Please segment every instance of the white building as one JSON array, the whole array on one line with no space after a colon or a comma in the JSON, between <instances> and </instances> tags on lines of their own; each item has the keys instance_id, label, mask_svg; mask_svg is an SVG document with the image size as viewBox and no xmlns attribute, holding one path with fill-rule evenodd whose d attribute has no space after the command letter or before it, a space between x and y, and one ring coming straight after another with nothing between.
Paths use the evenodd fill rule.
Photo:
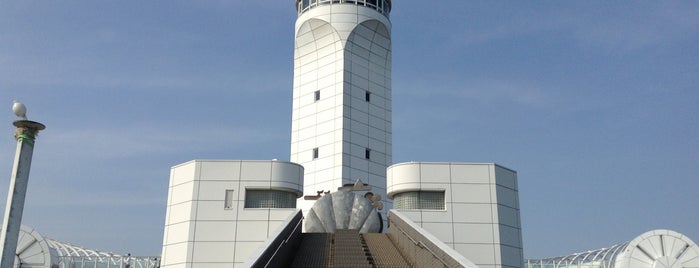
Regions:
<instances>
[{"instance_id":1,"label":"white building","mask_svg":"<svg viewBox=\"0 0 699 268\"><path fill-rule=\"evenodd\" d=\"M281 233L294 237L298 218L295 207L308 211L318 199L328 204L309 216L328 226L319 230L344 230L348 228L333 219L337 217L345 219L361 210L367 215L390 221L387 215L394 199L405 216L394 216L393 221L402 226L402 236L411 233L416 237L404 237L403 241L418 239L431 247L424 260L440 260L437 251L446 253L456 263L470 263L471 258L484 267L521 267L523 263L516 176L515 172L493 164L421 163L396 164L387 170L392 161L391 65L390 0L296 0L298 15L295 30L291 162L259 161L193 161L172 168L161 267L239 267L259 247L282 246L290 240L278 241ZM318 192L334 192L344 185L356 183L359 179L369 185L357 185L354 189L371 187L373 202L362 200L366 191L357 195L331 194L319 199ZM423 250L404 243L385 246L418 252ZM429 198L430 207L416 207L411 203L421 204ZM471 193L467 196L452 195L454 191ZM383 206L382 217L372 211ZM271 253L259 253L265 258L277 251L272 248ZM257 196L258 191L269 195L264 197ZM318 198L298 198L304 195ZM385 198L378 202L376 195Z\"/></svg>"},{"instance_id":2,"label":"white building","mask_svg":"<svg viewBox=\"0 0 699 268\"><path fill-rule=\"evenodd\" d=\"M303 167L297 164L279 161L202 160L195 160L173 167L171 171L164 235L161 267L205 267L209 268L228 267L243 263L251 254L267 240L270 235L296 211L296 199L301 196L303 181Z\"/></svg>"},{"instance_id":3,"label":"white building","mask_svg":"<svg viewBox=\"0 0 699 268\"><path fill-rule=\"evenodd\" d=\"M298 16L295 29L293 100L290 161L195 160L173 167L171 173L161 267L320 267L341 265L355 267L452 267L515 268L524 267L517 172L492 163L440 163L416 162L392 164L391 61L391 0L295 0ZM626 244L595 252L541 260L528 260L525 265L532 268L558 267L698 267L699 249L689 238L668 230L657 230L645 234ZM305 227L314 232L302 233L303 220L310 224ZM372 233L382 229L387 233Z\"/></svg>"},{"instance_id":4,"label":"white building","mask_svg":"<svg viewBox=\"0 0 699 268\"><path fill-rule=\"evenodd\" d=\"M517 177L516 172L495 164L463 163L424 163L413 162L394 165L388 168L388 196L394 200L394 209L405 215L425 230L482 268L497 267L522 267L523 257Z\"/></svg>"}]
</instances>

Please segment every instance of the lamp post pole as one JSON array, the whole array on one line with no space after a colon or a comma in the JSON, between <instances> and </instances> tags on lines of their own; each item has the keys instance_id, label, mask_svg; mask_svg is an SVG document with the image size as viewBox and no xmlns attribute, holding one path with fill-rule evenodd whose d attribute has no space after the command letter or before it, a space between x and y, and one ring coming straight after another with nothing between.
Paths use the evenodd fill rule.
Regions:
<instances>
[{"instance_id":1,"label":"lamp post pole","mask_svg":"<svg viewBox=\"0 0 699 268\"><path fill-rule=\"evenodd\" d=\"M2 241L2 256L0 260L0 268L12 268L14 264L23 211L28 183L29 174L32 158L35 138L39 131L46 128L43 124L25 119L16 121L12 124L16 127L15 136L17 144L14 162L6 206L0 238Z\"/></svg>"}]
</instances>

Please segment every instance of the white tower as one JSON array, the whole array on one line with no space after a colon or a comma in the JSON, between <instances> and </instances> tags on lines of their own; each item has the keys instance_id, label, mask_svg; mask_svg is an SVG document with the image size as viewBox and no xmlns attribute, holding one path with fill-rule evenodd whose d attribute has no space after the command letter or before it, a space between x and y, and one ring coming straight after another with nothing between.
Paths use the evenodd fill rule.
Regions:
<instances>
[{"instance_id":1,"label":"white tower","mask_svg":"<svg viewBox=\"0 0 699 268\"><path fill-rule=\"evenodd\" d=\"M344 184L354 183L359 179L371 186L374 193L386 198L386 168L392 163L391 82L391 47L389 14L391 9L391 0L296 0L296 7L299 14L296 22L295 37L293 97L291 152L290 160L305 166L304 195L315 195L319 191L335 191ZM308 211L312 201L299 201L298 207ZM384 211L391 208L390 202Z\"/></svg>"},{"instance_id":2,"label":"white tower","mask_svg":"<svg viewBox=\"0 0 699 268\"><path fill-rule=\"evenodd\" d=\"M12 108L15 115L21 119L16 121L12 124L16 127L15 136L17 144L14 163L11 177L5 212L3 220L2 231L0 234L1 247L2 254L0 260L0 267L13 267L17 258L17 248L25 201L35 141L39 131L45 129L44 125L40 123L28 120L26 116L26 107L21 103L15 101Z\"/></svg>"}]
</instances>

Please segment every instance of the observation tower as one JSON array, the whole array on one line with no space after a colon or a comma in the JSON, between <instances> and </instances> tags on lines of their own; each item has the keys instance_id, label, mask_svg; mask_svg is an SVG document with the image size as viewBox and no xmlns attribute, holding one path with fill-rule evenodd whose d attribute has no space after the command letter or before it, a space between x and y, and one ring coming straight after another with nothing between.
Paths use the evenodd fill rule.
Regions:
<instances>
[{"instance_id":1,"label":"observation tower","mask_svg":"<svg viewBox=\"0 0 699 268\"><path fill-rule=\"evenodd\" d=\"M305 169L303 190L305 196L314 196L321 192L333 192L344 185L353 184L359 180L369 185L373 194L386 197L386 169L392 161L391 54L391 23L389 18L391 0L295 0L298 16L295 27L295 38L291 151L290 161L303 165ZM314 200L300 199L298 206L306 212L313 204ZM392 207L389 200L383 213Z\"/></svg>"}]
</instances>

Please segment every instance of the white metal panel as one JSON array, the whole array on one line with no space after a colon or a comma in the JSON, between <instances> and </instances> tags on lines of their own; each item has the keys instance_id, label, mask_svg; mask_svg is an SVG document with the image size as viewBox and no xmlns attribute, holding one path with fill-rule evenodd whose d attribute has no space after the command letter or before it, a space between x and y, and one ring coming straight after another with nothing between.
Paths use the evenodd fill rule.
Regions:
<instances>
[{"instance_id":1,"label":"white metal panel","mask_svg":"<svg viewBox=\"0 0 699 268\"><path fill-rule=\"evenodd\" d=\"M264 240L259 242L237 242L235 245L235 257L234 261L237 263L243 263L247 260L249 256L255 252L258 248L264 244Z\"/></svg>"},{"instance_id":2,"label":"white metal panel","mask_svg":"<svg viewBox=\"0 0 699 268\"><path fill-rule=\"evenodd\" d=\"M203 263L230 262L234 262L233 255L235 254L220 254L226 252L232 252L234 248L235 242L230 241L228 242L206 242L198 241L193 244L193 255L192 262L196 263L200 262L204 265Z\"/></svg>"},{"instance_id":3,"label":"white metal panel","mask_svg":"<svg viewBox=\"0 0 699 268\"><path fill-rule=\"evenodd\" d=\"M452 196L452 201L458 203L491 203L491 197L490 190L493 185L487 184L452 184L451 189L454 194Z\"/></svg>"},{"instance_id":4,"label":"white metal panel","mask_svg":"<svg viewBox=\"0 0 699 268\"><path fill-rule=\"evenodd\" d=\"M492 244L496 242L494 238L494 229L493 224L487 223L454 223L453 227L454 231L454 243L475 243Z\"/></svg>"},{"instance_id":5,"label":"white metal panel","mask_svg":"<svg viewBox=\"0 0 699 268\"><path fill-rule=\"evenodd\" d=\"M272 221L282 221L280 222L286 221L289 217L291 215L295 212L298 211L294 208L290 208L288 209L270 209L269 212L269 220ZM274 228L269 229L273 231L276 229Z\"/></svg>"},{"instance_id":6,"label":"white metal panel","mask_svg":"<svg viewBox=\"0 0 699 268\"><path fill-rule=\"evenodd\" d=\"M498 202L498 204L500 204L514 208L518 208L517 195L519 194L513 190L509 188L506 188L500 185L496 185L498 186L495 186L496 192L496 196L494 201Z\"/></svg>"},{"instance_id":7,"label":"white metal panel","mask_svg":"<svg viewBox=\"0 0 699 268\"><path fill-rule=\"evenodd\" d=\"M196 223L196 229L194 239L196 239L196 242L218 242L235 241L236 235L237 221L224 221L218 220L214 221L198 220Z\"/></svg>"},{"instance_id":8,"label":"white metal panel","mask_svg":"<svg viewBox=\"0 0 699 268\"><path fill-rule=\"evenodd\" d=\"M480 267L489 267L486 265L495 263L495 254L496 250L495 245L491 244L478 244L454 243L454 249L468 259Z\"/></svg>"},{"instance_id":9,"label":"white metal panel","mask_svg":"<svg viewBox=\"0 0 699 268\"><path fill-rule=\"evenodd\" d=\"M420 175L422 183L450 183L451 179L450 178L450 171L448 163L422 163L420 166Z\"/></svg>"},{"instance_id":10,"label":"white metal panel","mask_svg":"<svg viewBox=\"0 0 699 268\"><path fill-rule=\"evenodd\" d=\"M271 161L246 161L241 164L241 181L252 180L269 180L271 173Z\"/></svg>"},{"instance_id":11,"label":"white metal panel","mask_svg":"<svg viewBox=\"0 0 699 268\"><path fill-rule=\"evenodd\" d=\"M161 266L166 267L178 267L176 266L169 266L176 264L184 263L192 259L192 255L190 249L191 243L178 243L174 244L168 244L163 247L163 253Z\"/></svg>"},{"instance_id":12,"label":"white metal panel","mask_svg":"<svg viewBox=\"0 0 699 268\"><path fill-rule=\"evenodd\" d=\"M165 237L167 240L165 244L174 244L183 242L190 241L192 237L190 237L191 231L193 228L192 221L185 221L187 222L176 223L166 226L167 229L165 233Z\"/></svg>"},{"instance_id":13,"label":"white metal panel","mask_svg":"<svg viewBox=\"0 0 699 268\"><path fill-rule=\"evenodd\" d=\"M190 181L196 179L198 163L194 161L189 161L191 162L184 163L174 167L171 170L171 179L170 184L171 186Z\"/></svg>"},{"instance_id":14,"label":"white metal panel","mask_svg":"<svg viewBox=\"0 0 699 268\"><path fill-rule=\"evenodd\" d=\"M267 240L268 231L267 233L269 224L268 221L269 218L266 215L263 220L245 221L238 221L237 228L236 241L250 242L251 241L263 241ZM269 209L258 209L267 213Z\"/></svg>"},{"instance_id":15,"label":"white metal panel","mask_svg":"<svg viewBox=\"0 0 699 268\"><path fill-rule=\"evenodd\" d=\"M453 217L451 209L452 208L450 204L445 205L446 210L422 210L422 222L427 222L452 223L453 221ZM451 229L451 226L445 228ZM432 229L427 229L430 230Z\"/></svg>"},{"instance_id":16,"label":"white metal panel","mask_svg":"<svg viewBox=\"0 0 699 268\"><path fill-rule=\"evenodd\" d=\"M184 202L191 201L194 197L194 187L195 181L190 181L188 182L183 182L180 184L170 187L169 195L170 194L169 200L170 204L176 204Z\"/></svg>"},{"instance_id":17,"label":"white metal panel","mask_svg":"<svg viewBox=\"0 0 699 268\"><path fill-rule=\"evenodd\" d=\"M468 204L452 203L453 210L461 213L454 213L453 217L455 223L492 223L493 213L491 204Z\"/></svg>"},{"instance_id":18,"label":"white metal panel","mask_svg":"<svg viewBox=\"0 0 699 268\"><path fill-rule=\"evenodd\" d=\"M169 212L168 214L169 216L167 223L176 223L188 221L192 220L192 201L187 201L189 202L185 202L168 206Z\"/></svg>"},{"instance_id":19,"label":"white metal panel","mask_svg":"<svg viewBox=\"0 0 699 268\"><path fill-rule=\"evenodd\" d=\"M238 181L198 181L199 189L197 193L197 199L202 200L213 201L211 200L221 201L225 200L225 190L230 189L238 191Z\"/></svg>"},{"instance_id":20,"label":"white metal panel","mask_svg":"<svg viewBox=\"0 0 699 268\"><path fill-rule=\"evenodd\" d=\"M236 220L236 204L242 201L233 201L233 208L229 209L225 209L225 205L223 200L218 200L214 201L194 201L197 206L196 214L192 216L192 220ZM223 196L225 190L221 190Z\"/></svg>"},{"instance_id":21,"label":"white metal panel","mask_svg":"<svg viewBox=\"0 0 699 268\"><path fill-rule=\"evenodd\" d=\"M452 163L451 167L452 180L456 183L490 183L489 165L481 164L472 164L456 163Z\"/></svg>"},{"instance_id":22,"label":"white metal panel","mask_svg":"<svg viewBox=\"0 0 699 268\"><path fill-rule=\"evenodd\" d=\"M441 241L445 243L454 243L454 231L451 223L447 222L431 222L425 212L423 212L423 217L422 228L424 229Z\"/></svg>"},{"instance_id":23,"label":"white metal panel","mask_svg":"<svg viewBox=\"0 0 699 268\"><path fill-rule=\"evenodd\" d=\"M497 182L497 184L502 185L509 188L517 190L517 186L516 173L513 171L496 165L495 168L495 175Z\"/></svg>"},{"instance_id":24,"label":"white metal panel","mask_svg":"<svg viewBox=\"0 0 699 268\"><path fill-rule=\"evenodd\" d=\"M500 224L505 224L511 226L518 227L519 229L520 225L520 222L519 211L509 207L507 207L500 205L493 205L493 207L497 207L497 213L498 217L497 219Z\"/></svg>"},{"instance_id":25,"label":"white metal panel","mask_svg":"<svg viewBox=\"0 0 699 268\"><path fill-rule=\"evenodd\" d=\"M200 179L205 180L238 180L240 172L241 161L201 161L200 168Z\"/></svg>"},{"instance_id":26,"label":"white metal panel","mask_svg":"<svg viewBox=\"0 0 699 268\"><path fill-rule=\"evenodd\" d=\"M501 244L499 248L501 253L500 256L496 255L496 262L500 263L504 266L511 267L519 267L522 265L523 255L521 247L520 248L514 247L509 247ZM499 261L497 258L499 256Z\"/></svg>"}]
</instances>

